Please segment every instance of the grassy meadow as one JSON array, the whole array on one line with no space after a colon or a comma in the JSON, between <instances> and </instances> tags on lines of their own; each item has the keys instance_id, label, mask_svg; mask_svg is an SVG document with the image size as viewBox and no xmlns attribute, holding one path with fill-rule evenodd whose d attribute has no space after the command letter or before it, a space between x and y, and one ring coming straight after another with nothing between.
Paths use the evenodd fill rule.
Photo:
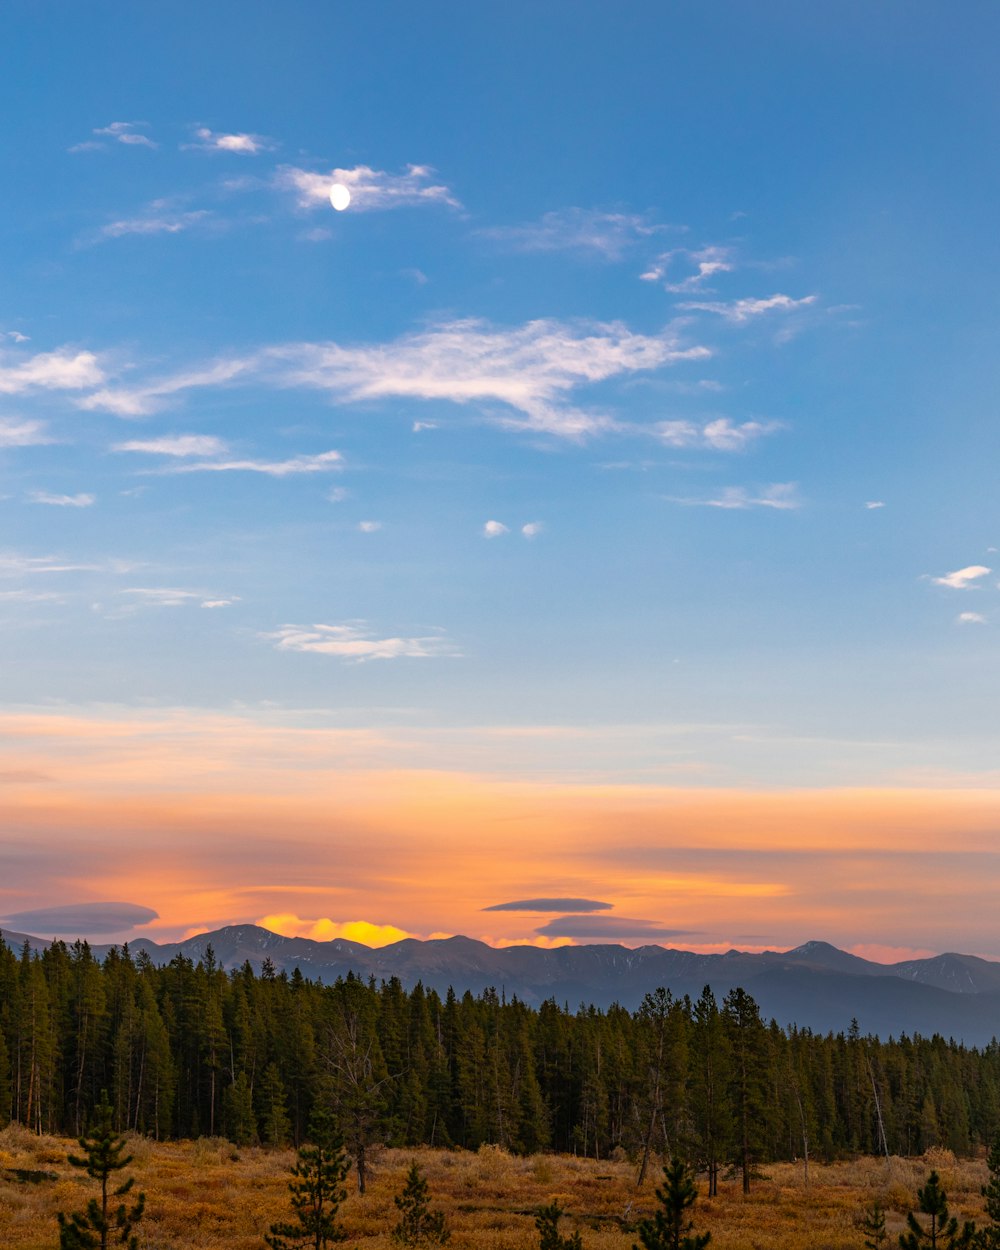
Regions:
<instances>
[{"instance_id":1,"label":"grassy meadow","mask_svg":"<svg viewBox=\"0 0 1000 1250\"><path fill-rule=\"evenodd\" d=\"M555 1200L567 1211L560 1232L580 1228L585 1250L628 1250L636 1240L634 1222L654 1210L658 1167L638 1192L631 1163L548 1155L517 1157L491 1146L474 1153L386 1149L376 1154L367 1194L358 1196L351 1176L342 1215L350 1246L390 1250L398 1214L393 1201L414 1158L427 1176L434 1205L446 1211L455 1250L526 1250L538 1244L533 1211ZM716 1250L860 1250L864 1239L856 1224L861 1210L878 1198L886 1208L891 1247L930 1169L938 1169L953 1213L963 1219L981 1216L985 1163L957 1160L947 1151L932 1151L918 1159L864 1159L825 1166L810 1163L808 1186L800 1163L770 1165L745 1199L738 1180L720 1182L720 1195L710 1202L701 1196L694 1210L697 1231L710 1230ZM145 1250L263 1250L263 1233L273 1221L289 1218L287 1182L294 1152L236 1148L222 1139L159 1143L136 1136L128 1143L135 1160L126 1172L147 1195L146 1215L136 1231ZM66 1152L77 1147L70 1139L35 1136L17 1125L0 1131L0 1246L5 1250L47 1250L58 1245L56 1211L81 1209L97 1186L68 1162ZM37 1181L18 1179L16 1171L55 1174L57 1178Z\"/></svg>"}]
</instances>

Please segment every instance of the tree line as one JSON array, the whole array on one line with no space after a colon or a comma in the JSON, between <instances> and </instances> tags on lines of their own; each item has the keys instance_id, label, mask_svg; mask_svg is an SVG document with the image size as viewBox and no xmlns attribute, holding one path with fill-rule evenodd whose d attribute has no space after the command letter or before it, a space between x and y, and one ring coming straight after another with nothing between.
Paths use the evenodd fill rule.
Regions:
<instances>
[{"instance_id":1,"label":"tree line","mask_svg":"<svg viewBox=\"0 0 1000 1250\"><path fill-rule=\"evenodd\" d=\"M16 952L0 941L0 1114L40 1132L81 1136L106 1090L118 1131L133 1130L156 1138L224 1135L238 1144L301 1145L316 1107L331 1106L363 1189L371 1147L381 1144L472 1148L491 1142L518 1153L551 1150L603 1158L622 1151L635 1160L641 1180L654 1158L683 1157L707 1174L710 1195L723 1169L734 1167L748 1188L756 1165L782 1159L833 1159L860 1153L913 1155L937 1145L966 1156L990 1144L1000 1131L1000 1047L970 1048L940 1036L863 1037L855 1024L836 1034L765 1023L752 996L737 988L718 1001L708 987L695 1002L660 988L647 995L637 1012L544 1002L537 1009L490 989L477 996L349 977L327 986L265 965L225 972L210 951L197 964L181 954L160 968L123 945L98 962L85 941Z\"/></svg>"}]
</instances>

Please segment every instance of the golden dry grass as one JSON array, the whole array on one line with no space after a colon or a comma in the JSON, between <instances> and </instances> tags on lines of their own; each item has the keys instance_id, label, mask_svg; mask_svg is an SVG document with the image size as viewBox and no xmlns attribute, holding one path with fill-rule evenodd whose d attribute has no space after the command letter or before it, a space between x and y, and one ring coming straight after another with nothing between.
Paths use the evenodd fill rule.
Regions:
<instances>
[{"instance_id":1,"label":"golden dry grass","mask_svg":"<svg viewBox=\"0 0 1000 1250\"><path fill-rule=\"evenodd\" d=\"M638 1193L634 1186L634 1168L626 1160L598 1162L563 1156L514 1157L492 1146L475 1153L389 1149L377 1153L368 1193L362 1198L352 1188L342 1210L350 1248L394 1250L391 1231L398 1219L392 1198L402 1187L409 1164L415 1158L427 1175L434 1204L446 1210L455 1250L528 1250L537 1245L533 1210L555 1200L568 1211L564 1232L579 1226L586 1250L629 1250L636 1240L633 1221L654 1211L657 1170ZM895 1244L916 1194L932 1167L940 1173L953 1212L963 1219L982 1216L980 1189L987 1175L983 1162L957 1161L949 1152L935 1151L919 1159L863 1160L826 1166L811 1164L808 1188L800 1165L770 1165L745 1200L737 1182L723 1182L716 1200L700 1199L695 1210L697 1228L711 1230L714 1250L859 1250L864 1241L856 1223L861 1210L878 1198L888 1210L890 1245ZM133 1137L131 1172L147 1195L147 1214L140 1227L140 1247L152 1250L263 1250L263 1234L274 1221L288 1218L287 1179L294 1152L236 1148L219 1139L159 1144ZM58 1244L56 1211L82 1208L94 1185L65 1159L73 1141L33 1135L14 1125L0 1132L0 1246L5 1250L50 1250ZM11 1168L56 1173L58 1180L32 1183L12 1179Z\"/></svg>"}]
</instances>

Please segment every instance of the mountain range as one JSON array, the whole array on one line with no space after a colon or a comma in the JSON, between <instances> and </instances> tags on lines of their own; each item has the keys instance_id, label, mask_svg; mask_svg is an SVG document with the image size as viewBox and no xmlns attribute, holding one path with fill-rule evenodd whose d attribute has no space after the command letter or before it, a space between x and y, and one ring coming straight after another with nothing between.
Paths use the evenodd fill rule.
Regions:
<instances>
[{"instance_id":1,"label":"mountain range","mask_svg":"<svg viewBox=\"0 0 1000 1250\"><path fill-rule=\"evenodd\" d=\"M549 949L521 945L499 949L463 936L423 941L410 938L378 949L342 939L327 941L281 936L254 925L238 925L200 934L178 943L159 944L142 937L128 944L133 955L143 950L159 966L180 954L197 962L211 948L218 963L229 971L248 962L258 973L268 957L278 973L299 969L305 977L329 983L351 972L366 979L397 977L408 989L418 982L443 994L449 989L477 994L490 987L535 1006L548 998L574 1009L581 1005L638 1007L646 993L664 985L676 996L696 996L709 984L719 1000L732 988L740 985L759 1003L763 1017L819 1032L846 1031L855 1018L863 1032L885 1037L917 1033L929 1036L935 1033L981 1047L1000 1034L1000 963L954 952L886 965L860 958L822 941L811 941L785 952L702 954L652 945L632 949L610 943ZM5 941L17 951L26 940L34 950L50 945L42 939L0 929ZM111 946L91 944L95 957L103 959Z\"/></svg>"}]
</instances>

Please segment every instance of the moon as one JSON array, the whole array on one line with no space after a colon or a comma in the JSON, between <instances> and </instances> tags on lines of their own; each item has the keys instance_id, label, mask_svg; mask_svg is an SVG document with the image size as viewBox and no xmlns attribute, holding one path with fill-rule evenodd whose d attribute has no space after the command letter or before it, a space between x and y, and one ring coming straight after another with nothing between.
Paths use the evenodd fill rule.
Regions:
<instances>
[{"instance_id":1,"label":"moon","mask_svg":"<svg viewBox=\"0 0 1000 1250\"><path fill-rule=\"evenodd\" d=\"M349 205L351 201L351 195L349 189L341 183L335 183L330 187L329 197L332 207L339 212L344 211Z\"/></svg>"}]
</instances>

